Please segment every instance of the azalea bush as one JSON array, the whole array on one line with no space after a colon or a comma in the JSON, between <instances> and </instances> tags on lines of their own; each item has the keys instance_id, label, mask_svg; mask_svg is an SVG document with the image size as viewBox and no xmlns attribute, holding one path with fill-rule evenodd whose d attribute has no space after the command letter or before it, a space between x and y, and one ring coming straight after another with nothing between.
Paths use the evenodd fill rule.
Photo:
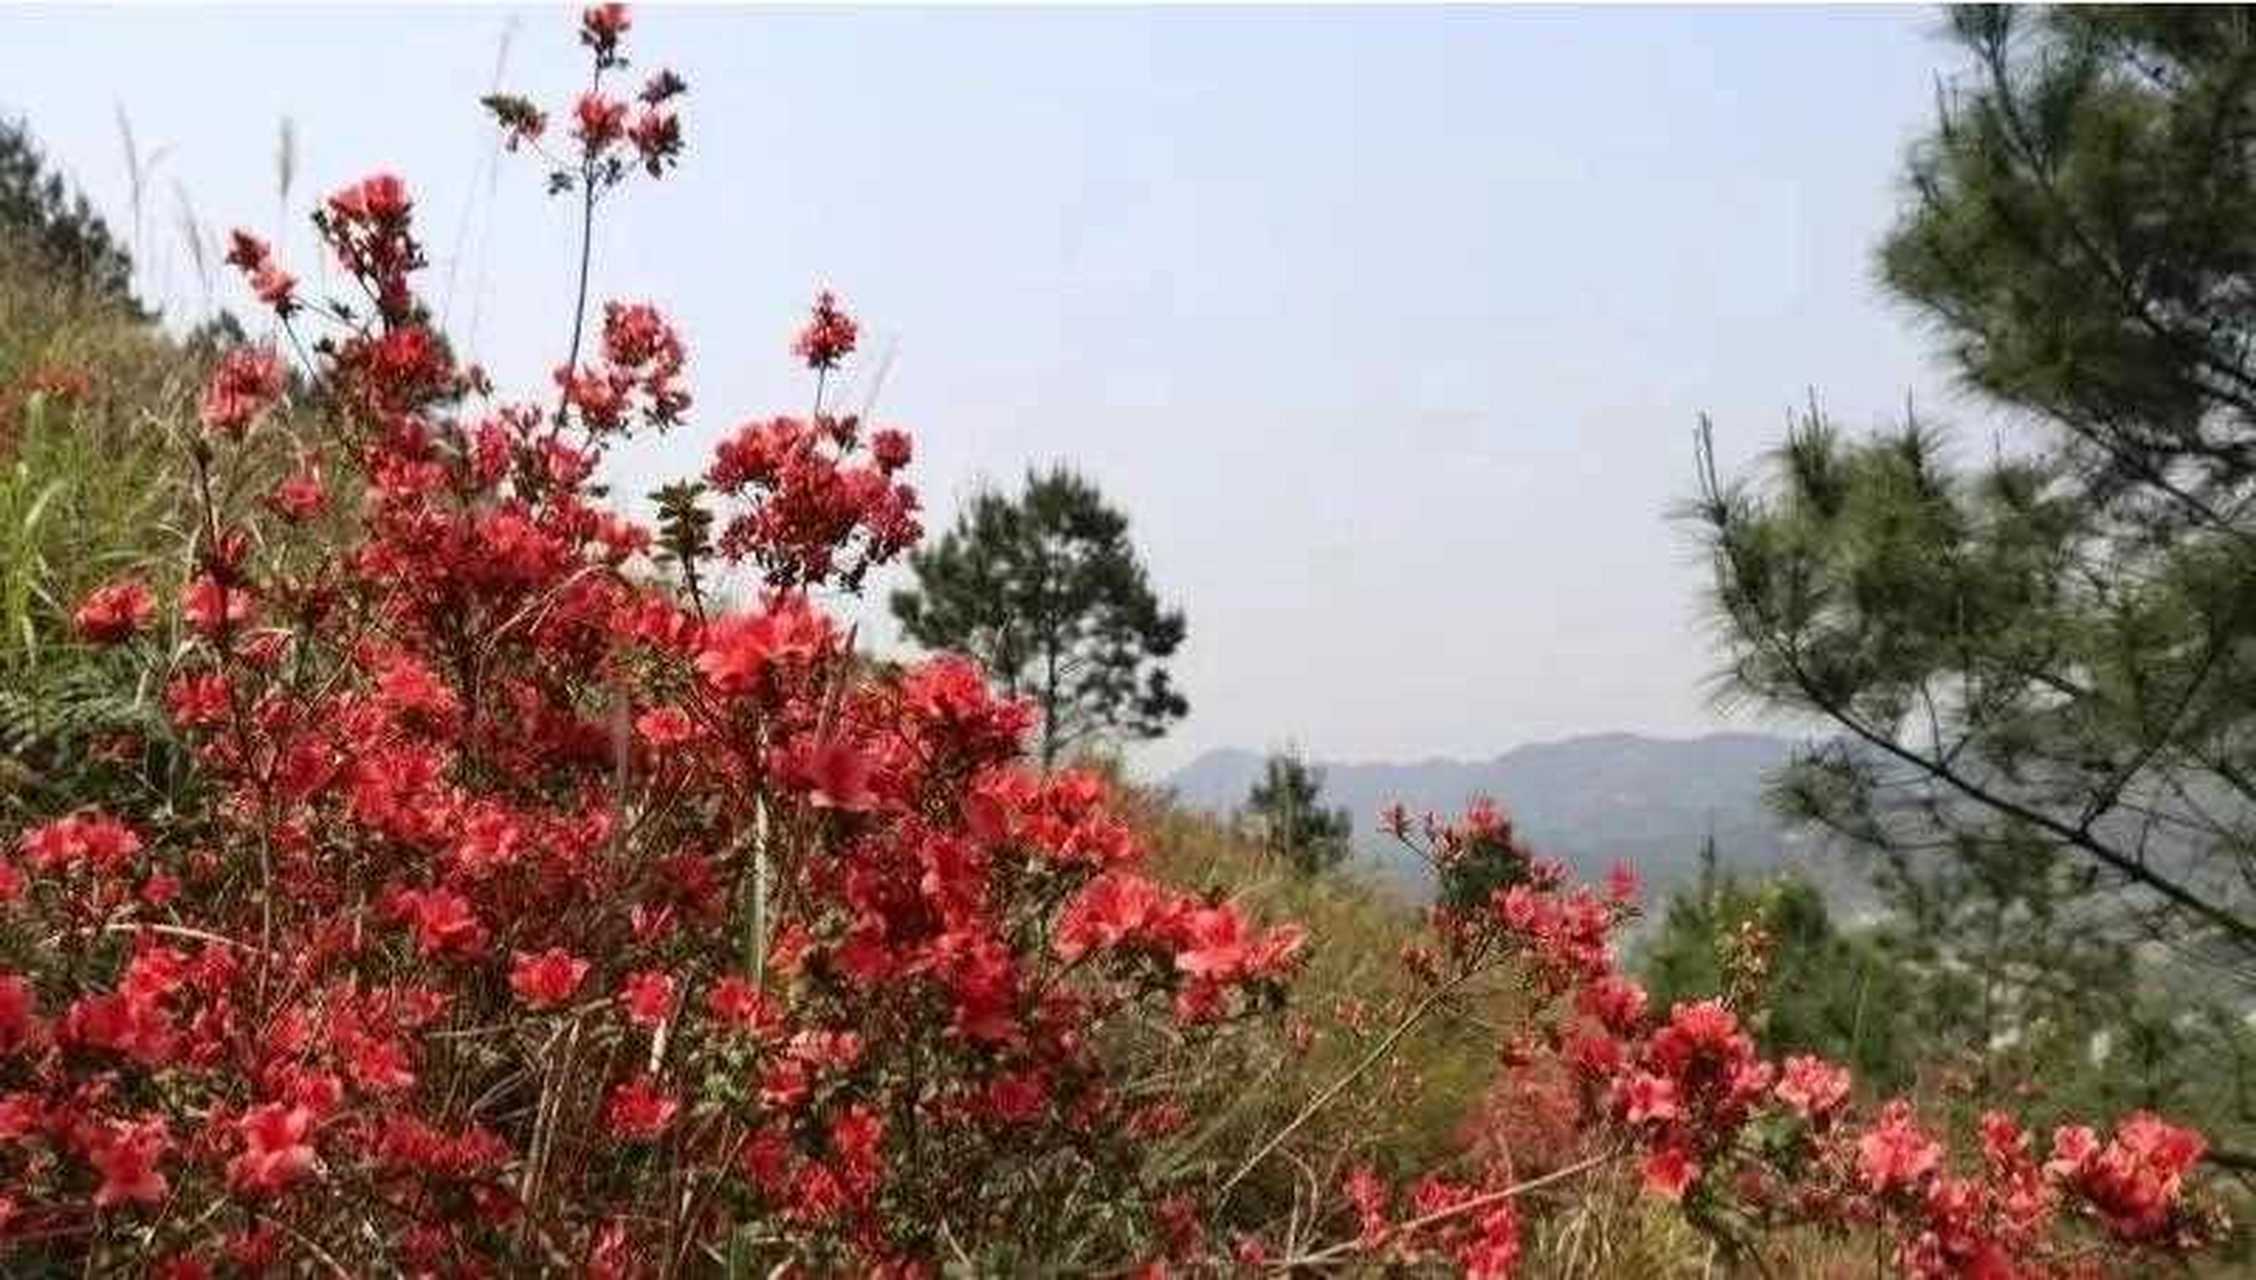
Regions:
<instances>
[{"instance_id":1,"label":"azalea bush","mask_svg":"<svg viewBox=\"0 0 2256 1280\"><path fill-rule=\"evenodd\" d=\"M686 344L648 303L586 304L588 227L606 199L679 161L684 80L667 71L630 82L625 9L602 5L580 19L592 75L560 139L530 98L486 100L513 149L539 155L581 219L580 296L549 397L507 401L449 349L414 288L422 262L408 186L382 174L331 195L314 221L356 295L313 299L264 242L237 232L228 258L272 317L272 340L230 350L212 371L181 449L182 547L84 594L71 621L121 686L156 687L185 767L139 778L103 807L40 815L0 864L0 1257L10 1272L645 1275L1010 1268L1301 1269L1440 1259L1489 1276L1521 1265L1530 1194L1633 1165L1655 1196L1749 1259L1783 1226L1871 1237L1883 1266L1924 1274L2083 1266L2198 1247L2217 1225L2186 1193L2200 1138L2152 1117L2057 1133L2042 1151L2005 1116L1984 1123L1980 1166L1960 1171L1907 1106L1854 1115L1846 1072L1813 1059L1763 1061L1722 1002L1655 1011L1610 960L1634 887L1583 888L1525 851L1493 809L1398 834L1434 858L1450 888L1404 956L1399 1000L1358 1015L1353 1050L1275 1126L1199 1160L1154 1158L1212 1138L1196 1069L1245 1036L1306 1045L1308 1023L1276 1017L1313 942L1301 929L1149 873L1140 832L1099 774L1034 769L1023 755L1033 716L958 657L894 667L863 656L823 604L918 541L910 438L828 406L829 377L855 354L856 322L825 294L793 348L815 383L812 412L748 422L644 524L606 506L596 475L610 448L689 413ZM1514 1011L1489 1105L1465 1108L1491 1140L1435 1171L1354 1168L1277 1215L1254 1187L1436 1020L1482 992ZM1537 1153L1511 1121L1537 1095L1551 1123ZM738 569L761 587L733 606L715 588Z\"/></svg>"}]
</instances>

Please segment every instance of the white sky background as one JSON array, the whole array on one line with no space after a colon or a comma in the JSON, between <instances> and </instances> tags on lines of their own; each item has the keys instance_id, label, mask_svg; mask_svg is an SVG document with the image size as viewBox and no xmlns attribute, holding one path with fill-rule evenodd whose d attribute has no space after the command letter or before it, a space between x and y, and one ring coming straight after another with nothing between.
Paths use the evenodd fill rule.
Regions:
<instances>
[{"instance_id":1,"label":"white sky background","mask_svg":"<svg viewBox=\"0 0 2256 1280\"><path fill-rule=\"evenodd\" d=\"M1959 65L1930 10L732 11L644 8L629 39L638 73L669 64L688 80L686 161L666 182L629 189L598 225L594 296L654 300L684 329L697 405L689 428L633 446L614 471L627 493L704 468L715 440L746 417L804 410L810 386L785 349L815 287L834 285L865 324L866 352L897 351L877 417L911 430L932 530L984 479L1013 484L1028 464L1070 459L1129 511L1157 584L1189 613L1190 639L1175 667L1194 714L1137 762L1162 771L1211 746L1297 743L1329 759L1484 757L1530 740L1611 729L1684 734L1721 726L1703 691L1715 660L1698 617L1704 568L1663 512L1690 489L1694 416L1713 413L1727 467L1772 444L1810 389L1852 426L1897 416L1908 394L1948 419L1960 406L1912 321L1872 283L1871 249L1898 207L1902 148L1932 123L1936 79ZM450 331L509 388L543 394L566 341L575 228L567 206L542 197L538 161L505 155L494 183L482 113L508 11L411 9L61 10L0 10L0 112L20 116L120 229L132 234L118 108L155 164L139 235L144 289L183 317L209 305L184 251L179 190L211 233L239 224L281 237L285 265L317 281L304 214L314 198L379 167L410 181ZM585 70L565 10L519 13L503 81L562 115ZM285 115L297 130L301 169L286 220L276 206L275 137ZM881 601L899 573L874 581L863 633L891 645ZM251 310L223 271L216 301Z\"/></svg>"}]
</instances>

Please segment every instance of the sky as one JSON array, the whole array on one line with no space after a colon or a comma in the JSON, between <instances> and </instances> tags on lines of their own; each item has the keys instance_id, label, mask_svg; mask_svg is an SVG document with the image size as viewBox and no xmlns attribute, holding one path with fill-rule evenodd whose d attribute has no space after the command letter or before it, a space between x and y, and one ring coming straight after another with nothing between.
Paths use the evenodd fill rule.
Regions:
<instances>
[{"instance_id":1,"label":"sky","mask_svg":"<svg viewBox=\"0 0 2256 1280\"><path fill-rule=\"evenodd\" d=\"M702 470L717 439L746 418L803 410L812 389L786 348L815 289L834 287L865 324L860 389L884 366L875 418L911 431L928 529L940 529L981 485L1014 485L1028 466L1070 461L1125 510L1161 595L1187 612L1190 638L1172 665L1193 713L1132 763L1157 774L1216 746L1296 746L1325 760L1484 758L1526 742L1608 730L1680 735L1766 724L1714 708L1700 555L1667 510L1690 491L1696 416L1712 414L1725 468L1748 466L1813 393L1845 424L1877 427L1916 402L1925 416L1971 421L1928 335L1874 283L1871 251L1900 206L1904 149L1932 124L1937 80L1961 65L1930 9L726 10L646 7L628 41L638 72L669 65L689 81L682 168L610 202L595 234L594 295L658 303L689 341L692 422L613 459L622 494ZM409 180L432 265L425 283L454 339L507 387L541 393L568 340L576 224L528 156L497 155L475 99L499 84L561 109L586 73L567 10L309 8L0 10L0 112L20 118L137 249L143 289L178 321L246 300L234 279L198 280L182 223L267 233L299 276L320 281L304 216L318 196L381 168ZM880 650L897 646L881 602L900 570L843 606ZM277 192L277 138L288 120L298 169L286 202ZM120 117L146 169L137 220Z\"/></svg>"}]
</instances>

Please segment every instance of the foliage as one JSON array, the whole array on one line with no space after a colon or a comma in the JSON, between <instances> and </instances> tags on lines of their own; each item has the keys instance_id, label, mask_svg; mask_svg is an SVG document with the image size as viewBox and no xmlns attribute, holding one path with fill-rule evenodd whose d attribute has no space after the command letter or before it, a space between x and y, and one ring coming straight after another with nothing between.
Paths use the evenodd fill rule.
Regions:
<instances>
[{"instance_id":1,"label":"foliage","mask_svg":"<svg viewBox=\"0 0 2256 1280\"><path fill-rule=\"evenodd\" d=\"M892 595L892 608L907 637L929 649L958 651L975 656L1009 695L1031 697L1042 712L1040 757L1047 768L1080 744L1115 736L1154 738L1188 712L1188 704L1173 686L1165 662L1186 637L1184 616L1161 606L1128 537L1128 521L1085 479L1063 466L1029 475L1018 498L982 493L937 544L910 556L919 585Z\"/></svg>"},{"instance_id":2,"label":"foliage","mask_svg":"<svg viewBox=\"0 0 2256 1280\"><path fill-rule=\"evenodd\" d=\"M22 122L0 121L0 241L13 251L35 253L47 270L104 302L133 311L131 258L82 194L69 189L59 174L48 172L45 159Z\"/></svg>"},{"instance_id":3,"label":"foliage","mask_svg":"<svg viewBox=\"0 0 2256 1280\"><path fill-rule=\"evenodd\" d=\"M1727 997L1759 1011L1748 1018L1750 1030L1766 1053L1812 1053L1853 1067L1859 1079L1884 1092L1902 1091L1913 1084L1919 1055L1936 1052L1939 1032L1919 1022L1918 979L1884 936L1845 932L1835 924L1819 890L1791 873L1752 883L1717 868L1711 847L1704 856L1700 880L1672 895L1654 936L1643 946L1640 966L1652 998L1663 1004Z\"/></svg>"},{"instance_id":4,"label":"foliage","mask_svg":"<svg viewBox=\"0 0 2256 1280\"><path fill-rule=\"evenodd\" d=\"M1264 776L1251 787L1243 813L1257 827L1260 843L1276 857L1302 875L1312 875L1327 871L1345 860L1351 851L1352 817L1345 808L1325 808L1321 803L1323 770L1311 766L1295 752L1272 754L1265 763Z\"/></svg>"},{"instance_id":5,"label":"foliage","mask_svg":"<svg viewBox=\"0 0 2256 1280\"><path fill-rule=\"evenodd\" d=\"M2069 1028L2127 1034L2158 1001L2199 1025L2243 1010L2256 972L2255 762L2256 536L2246 302L2256 235L2256 179L2245 143L2256 116L2256 27L2244 9L1959 9L1949 19L1972 64L1910 162L1910 205L1879 254L1887 286L1937 327L1966 381L2025 424L1980 463L1952 459L1942 434L1917 419L1865 439L1846 438L1813 405L1757 479L1723 483L1703 439L1701 493L1689 512L1710 554L1730 693L1840 729L1776 780L1783 808L1867 850L1878 883L1918 948L1971 976L1957 1002L1958 1038L1977 1047ZM2236 1108L2214 1092L2196 1109L2216 1117ZM2188 1008L2205 988L2220 1008Z\"/></svg>"},{"instance_id":6,"label":"foliage","mask_svg":"<svg viewBox=\"0 0 2256 1280\"><path fill-rule=\"evenodd\" d=\"M0 815L21 816L25 806L60 807L103 800L122 782L104 756L166 750L152 691L118 683L102 658L71 642L69 614L77 599L109 575L166 545L186 494L164 424L193 398L201 369L136 314L53 269L45 255L18 242L0 241L0 544Z\"/></svg>"}]
</instances>

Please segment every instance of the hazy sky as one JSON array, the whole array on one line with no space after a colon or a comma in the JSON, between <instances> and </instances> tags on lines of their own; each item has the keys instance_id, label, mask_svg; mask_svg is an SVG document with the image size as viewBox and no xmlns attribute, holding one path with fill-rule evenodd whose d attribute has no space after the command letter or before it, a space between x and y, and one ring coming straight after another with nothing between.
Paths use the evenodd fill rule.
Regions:
<instances>
[{"instance_id":1,"label":"hazy sky","mask_svg":"<svg viewBox=\"0 0 2256 1280\"><path fill-rule=\"evenodd\" d=\"M1163 769L1211 746L1298 743L1333 759L1487 756L1528 740L1615 729L1684 734L1718 726L1702 687L1714 661L1696 607L1704 570L1663 511L1688 488L1694 415L1715 415L1727 465L1771 444L1811 387L1848 423L1870 425L1919 403L1953 407L1929 344L1872 283L1870 248L1896 208L1902 148L1931 121L1936 78L1958 65L1929 10L726 11L647 8L629 40L640 67L670 64L691 82L684 167L612 205L597 234L596 295L655 300L685 327L697 406L691 426L620 459L624 489L703 468L715 439L748 416L804 408L809 386L783 350L813 289L834 285L894 360L877 416L913 431L931 528L983 479L1014 481L1027 464L1070 458L1129 510L1157 583L1189 612L1190 639L1177 665L1193 717L1139 762ZM585 67L564 11L263 9L0 11L0 111L20 115L119 227L132 224L118 111L154 164L139 234L145 289L188 312L208 305L183 247L181 190L207 228L277 225L276 133L293 120L301 158L283 257L315 278L303 216L311 198L381 166L411 181L451 332L510 386L541 389L566 340L573 224L528 157L502 157L497 185L479 109L510 24L504 82L550 105L564 104Z\"/></svg>"}]
</instances>

